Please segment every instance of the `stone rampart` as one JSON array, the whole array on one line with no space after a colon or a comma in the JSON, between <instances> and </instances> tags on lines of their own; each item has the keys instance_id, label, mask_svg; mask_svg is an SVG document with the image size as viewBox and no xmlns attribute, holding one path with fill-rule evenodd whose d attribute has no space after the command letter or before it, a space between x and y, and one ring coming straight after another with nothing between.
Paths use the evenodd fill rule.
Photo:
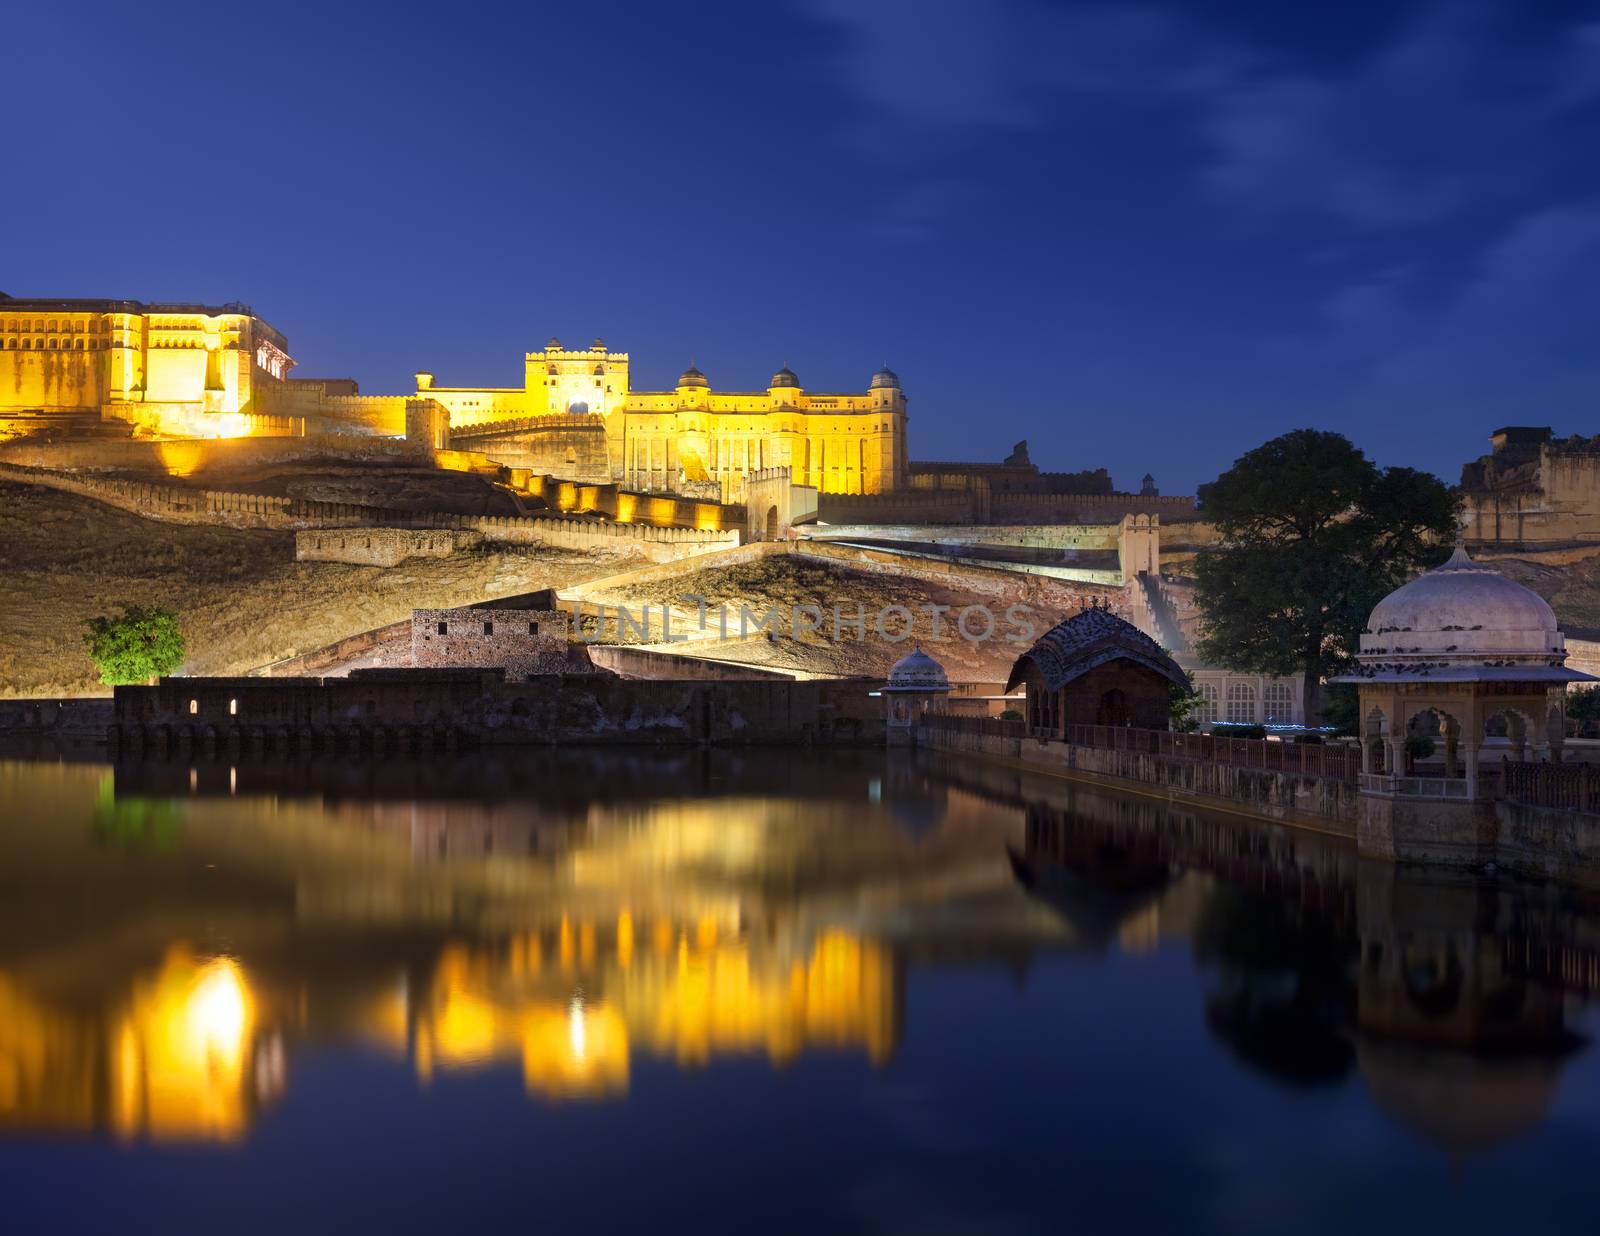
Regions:
<instances>
[{"instance_id":1,"label":"stone rampart","mask_svg":"<svg viewBox=\"0 0 1600 1236\"><path fill-rule=\"evenodd\" d=\"M885 742L882 703L870 693L882 684L867 680L809 681L754 679L641 680L600 673L549 675L522 682L507 681L503 670L360 670L344 678L165 678L156 686L118 687L107 737L117 754L175 756L209 750L332 751L423 750L442 745L549 744L770 744L853 743L880 746Z\"/></svg>"},{"instance_id":2,"label":"stone rampart","mask_svg":"<svg viewBox=\"0 0 1600 1236\"><path fill-rule=\"evenodd\" d=\"M65 474L56 471L0 464L0 479L39 484L79 494L146 517L175 522L217 524L239 527L296 530L319 528L395 528L447 529L478 533L485 541L524 545L542 544L574 549L635 549L656 561L664 562L739 545L740 532L616 523L604 520L557 516L515 517L471 516L429 512L400 512L389 509L255 494L152 484L147 482Z\"/></svg>"},{"instance_id":3,"label":"stone rampart","mask_svg":"<svg viewBox=\"0 0 1600 1236\"><path fill-rule=\"evenodd\" d=\"M412 558L448 556L458 551L474 548L484 540L482 533L466 530L424 529L385 527L328 530L324 528L296 531L296 561L325 561L389 567Z\"/></svg>"},{"instance_id":4,"label":"stone rampart","mask_svg":"<svg viewBox=\"0 0 1600 1236\"><path fill-rule=\"evenodd\" d=\"M794 680L795 675L781 671L634 646L587 644L589 657L595 666L629 678L652 680L715 680L730 681L753 680Z\"/></svg>"}]
</instances>

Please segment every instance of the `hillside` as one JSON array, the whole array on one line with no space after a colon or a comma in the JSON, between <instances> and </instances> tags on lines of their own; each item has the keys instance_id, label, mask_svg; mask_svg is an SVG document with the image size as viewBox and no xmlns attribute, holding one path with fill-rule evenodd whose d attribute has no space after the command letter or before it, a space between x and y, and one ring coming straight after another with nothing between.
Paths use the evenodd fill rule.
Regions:
<instances>
[{"instance_id":1,"label":"hillside","mask_svg":"<svg viewBox=\"0 0 1600 1236\"><path fill-rule=\"evenodd\" d=\"M0 696L106 693L81 646L85 620L129 603L166 605L178 611L191 651L184 673L232 674L322 646L351 634L406 619L412 608L445 607L546 586L557 586L625 568L631 558L542 549L502 547L440 559L418 559L388 568L294 561L292 533L191 526L150 521L81 497L45 488L0 482Z\"/></svg>"}]
</instances>

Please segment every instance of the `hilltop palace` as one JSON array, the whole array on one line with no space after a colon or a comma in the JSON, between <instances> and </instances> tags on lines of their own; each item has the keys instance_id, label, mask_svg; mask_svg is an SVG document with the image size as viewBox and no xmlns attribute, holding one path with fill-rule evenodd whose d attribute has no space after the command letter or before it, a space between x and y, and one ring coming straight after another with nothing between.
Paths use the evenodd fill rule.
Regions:
<instances>
[{"instance_id":1,"label":"hilltop palace","mask_svg":"<svg viewBox=\"0 0 1600 1236\"><path fill-rule=\"evenodd\" d=\"M792 483L821 493L872 498L939 491L943 511L974 495L974 518L987 517L987 495L1113 498L1105 470L1045 474L1032 465L1023 443L1003 463L912 463L907 455L907 397L895 372L880 368L861 392L810 392L786 364L762 391L717 391L692 363L669 390L635 390L628 356L597 340L588 348L568 349L555 339L522 358L522 383L511 387L441 385L425 369L416 373L415 390L404 394L363 395L354 379L297 379L285 336L245 305L157 304L115 300L22 299L0 294L0 439L47 431L106 434L119 425L140 439L221 439L332 435L430 439L434 449L477 452L501 464L571 480L730 502L742 502L747 477L774 469L789 469Z\"/></svg>"},{"instance_id":2,"label":"hilltop palace","mask_svg":"<svg viewBox=\"0 0 1600 1236\"><path fill-rule=\"evenodd\" d=\"M718 392L692 364L667 391L632 390L628 353L609 350L602 341L575 351L555 340L523 357L523 383L517 387L439 386L430 372L417 372L415 393L404 396L364 396L349 379L313 380L290 378L293 362L284 336L246 307L0 298L0 411L94 412L162 437L225 437L352 431L394 436L406 433L406 400L432 400L442 412L449 435L530 465L645 490L691 488L730 497L752 471L790 467L795 481L832 494L877 494L907 486L906 399L896 374L880 369L861 393L808 392L787 365L774 374L765 391Z\"/></svg>"}]
</instances>

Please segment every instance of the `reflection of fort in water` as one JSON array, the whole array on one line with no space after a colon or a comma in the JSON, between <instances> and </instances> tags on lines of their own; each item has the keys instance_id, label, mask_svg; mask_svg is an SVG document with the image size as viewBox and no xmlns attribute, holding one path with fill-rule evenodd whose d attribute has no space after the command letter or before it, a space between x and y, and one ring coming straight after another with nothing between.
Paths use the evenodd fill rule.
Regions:
<instances>
[{"instance_id":1,"label":"reflection of fort in water","mask_svg":"<svg viewBox=\"0 0 1600 1236\"><path fill-rule=\"evenodd\" d=\"M640 1054L695 1067L725 1055L760 1055L779 1065L810 1051L841 1051L881 1067L902 1038L907 969L960 957L1024 972L1041 948L1140 951L1184 940L1210 976L1203 1017L1214 1036L1250 1066L1297 1085L1360 1075L1382 1108L1454 1153L1479 1149L1540 1122L1572 1045L1564 1001L1600 985L1600 931L1548 889L1429 877L1359 864L1347 842L989 768L836 756L827 764L728 754L607 755L506 767L260 766L95 768L56 766L42 801L4 801L21 782L0 771L0 806L37 827L0 832L1 895L39 885L0 911L0 1119L13 1125L109 1129L130 1137L235 1138L294 1078L294 1055L319 1042L362 1042L402 1057L422 1084L486 1064L517 1068L531 1096L564 1099L623 1095ZM68 878L95 898L97 930L68 934L54 898ZM41 822L77 818L77 831Z\"/></svg>"}]
</instances>

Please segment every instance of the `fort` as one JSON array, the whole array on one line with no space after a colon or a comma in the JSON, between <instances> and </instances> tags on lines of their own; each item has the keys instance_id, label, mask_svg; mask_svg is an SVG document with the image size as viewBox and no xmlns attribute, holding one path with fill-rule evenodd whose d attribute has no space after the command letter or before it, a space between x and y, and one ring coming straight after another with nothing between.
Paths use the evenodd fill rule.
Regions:
<instances>
[{"instance_id":1,"label":"fort","mask_svg":"<svg viewBox=\"0 0 1600 1236\"><path fill-rule=\"evenodd\" d=\"M125 300L26 299L0 295L0 441L72 438L60 467L115 466L128 461L120 434L153 441L339 437L405 440L424 452L468 451L504 465L582 483L742 504L750 477L787 468L793 483L825 495L908 495L904 510L936 518L967 510L949 522L987 521L994 496L1040 498L1042 520L1060 514L1050 501L1075 496L1114 499L1106 472L1043 473L1030 462L1024 442L1002 464L915 464L908 458L907 398L898 375L884 366L857 392L813 392L784 364L761 391L722 391L692 362L667 390L633 389L629 356L598 341L572 350L556 339L522 357L520 386L444 385L419 368L414 391L368 395L351 378L296 378L286 336L245 305L156 304ZM1158 500L1149 485L1144 505L1107 507L1108 511L1175 511L1185 500Z\"/></svg>"}]
</instances>

